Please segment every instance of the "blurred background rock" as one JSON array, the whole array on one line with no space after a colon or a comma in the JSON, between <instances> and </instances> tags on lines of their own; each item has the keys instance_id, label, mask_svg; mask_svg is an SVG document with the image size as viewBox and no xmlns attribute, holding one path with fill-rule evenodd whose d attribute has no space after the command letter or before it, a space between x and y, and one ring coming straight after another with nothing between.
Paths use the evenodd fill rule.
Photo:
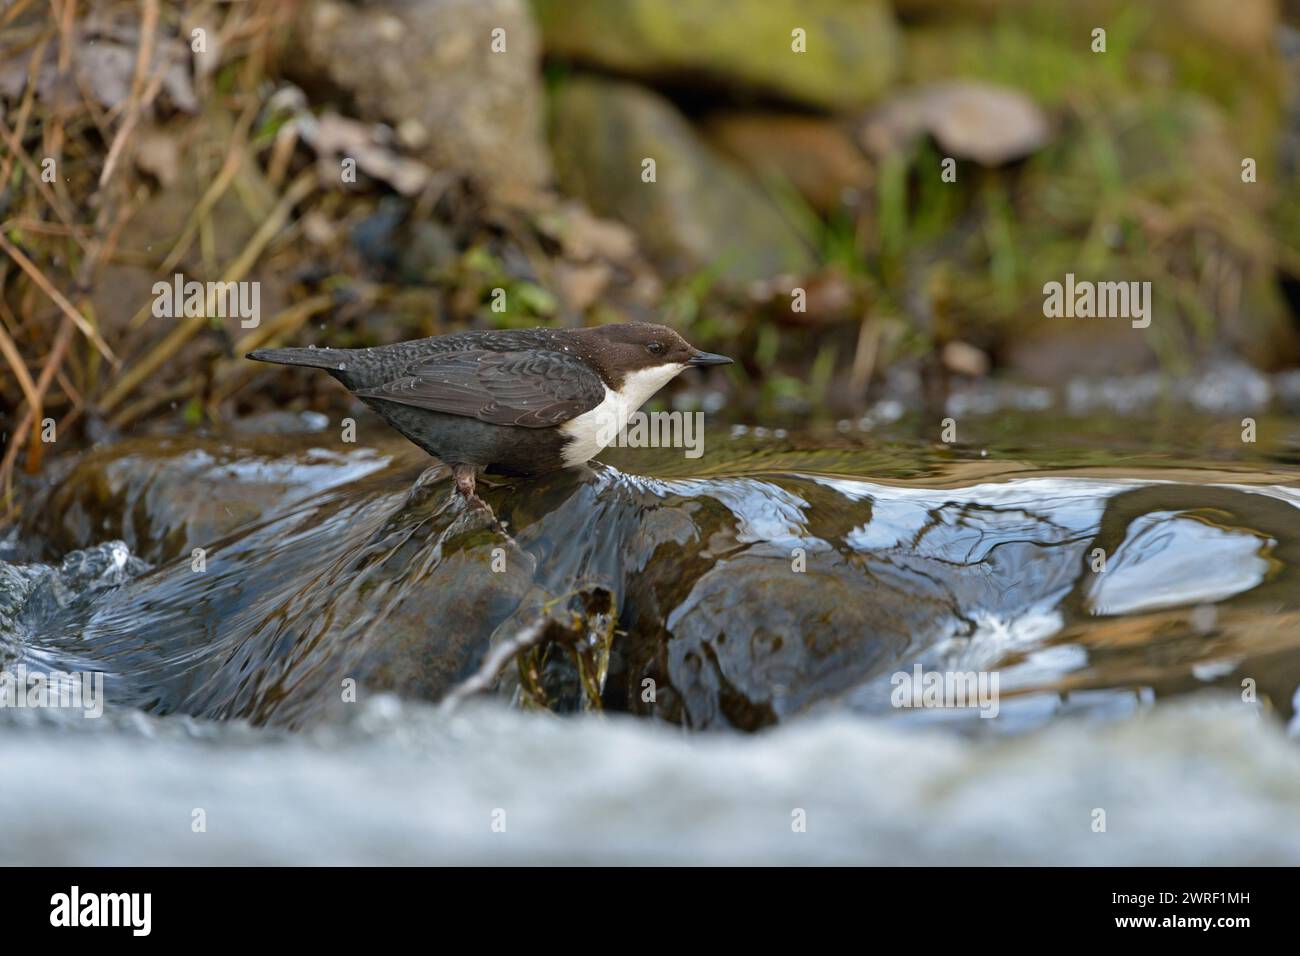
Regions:
<instances>
[{"instance_id":1,"label":"blurred background rock","mask_svg":"<svg viewBox=\"0 0 1300 956\"><path fill-rule=\"evenodd\" d=\"M267 409L341 411L349 399L324 378L256 368L239 356L265 344L360 346L472 328L660 319L701 346L739 356L740 364L706 383L735 419L855 415L882 397L932 407L957 383L1002 379L1065 388L1072 379L1145 373L1185 382L1226 366L1249 378L1277 374L1300 360L1300 2L1269 0L798 0L434 0L205 2L14 0L0 11L0 379L6 495L15 469L41 470L40 422L82 439L224 422ZM1099 281L1151 281L1155 318L1146 330L1117 319L1044 319L1042 286L1069 273ZM237 317L154 318L151 285L180 271L187 279L261 282L261 324L243 329ZM941 181L944 159L956 159L956 182ZM1256 163L1257 182L1242 182L1245 159ZM1093 52L1095 29L1105 30L1105 52Z\"/></svg>"}]
</instances>

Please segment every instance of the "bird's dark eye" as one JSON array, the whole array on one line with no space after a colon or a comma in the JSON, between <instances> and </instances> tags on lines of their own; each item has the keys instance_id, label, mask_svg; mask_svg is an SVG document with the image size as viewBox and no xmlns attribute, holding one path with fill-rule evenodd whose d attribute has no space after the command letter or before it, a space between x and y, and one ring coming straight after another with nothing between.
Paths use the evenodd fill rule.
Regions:
<instances>
[{"instance_id":1,"label":"bird's dark eye","mask_svg":"<svg viewBox=\"0 0 1300 956\"><path fill-rule=\"evenodd\" d=\"M648 351L657 355L662 354L664 350L664 346L658 342L651 342L647 347Z\"/></svg>"}]
</instances>

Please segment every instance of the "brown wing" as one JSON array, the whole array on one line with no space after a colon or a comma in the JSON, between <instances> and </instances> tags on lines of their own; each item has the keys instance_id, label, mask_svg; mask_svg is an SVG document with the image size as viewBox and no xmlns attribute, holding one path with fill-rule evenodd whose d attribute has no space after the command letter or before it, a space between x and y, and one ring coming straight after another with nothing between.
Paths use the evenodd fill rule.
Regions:
<instances>
[{"instance_id":1,"label":"brown wing","mask_svg":"<svg viewBox=\"0 0 1300 956\"><path fill-rule=\"evenodd\" d=\"M355 391L358 396L385 400L502 425L543 427L561 424L595 407L605 398L605 386L597 374L577 357L564 352L536 351L497 352L478 350L441 353L407 370L402 376L378 386Z\"/></svg>"}]
</instances>

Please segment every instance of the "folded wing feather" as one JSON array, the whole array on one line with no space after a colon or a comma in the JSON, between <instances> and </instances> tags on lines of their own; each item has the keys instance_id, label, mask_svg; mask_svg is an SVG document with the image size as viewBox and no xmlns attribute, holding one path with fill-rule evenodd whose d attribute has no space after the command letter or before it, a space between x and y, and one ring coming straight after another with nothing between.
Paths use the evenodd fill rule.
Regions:
<instances>
[{"instance_id":1,"label":"folded wing feather","mask_svg":"<svg viewBox=\"0 0 1300 956\"><path fill-rule=\"evenodd\" d=\"M595 407L605 398L606 389L599 376L578 357L564 352L536 351L495 352L481 349L439 354L406 370L404 374L376 387L356 390L357 395L477 419L494 424L528 427L546 427L561 424Z\"/></svg>"}]
</instances>

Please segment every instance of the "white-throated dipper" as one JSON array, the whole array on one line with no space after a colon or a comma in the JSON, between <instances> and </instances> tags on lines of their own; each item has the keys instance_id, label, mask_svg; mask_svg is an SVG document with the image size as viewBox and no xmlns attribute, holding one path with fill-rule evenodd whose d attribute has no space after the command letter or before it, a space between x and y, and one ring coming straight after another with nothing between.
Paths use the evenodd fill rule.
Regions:
<instances>
[{"instance_id":1,"label":"white-throated dipper","mask_svg":"<svg viewBox=\"0 0 1300 956\"><path fill-rule=\"evenodd\" d=\"M727 364L732 359L695 349L670 327L647 323L628 323L580 329L536 329L464 332L363 349L301 348L258 349L246 357L260 361L325 369L410 441L452 468L457 490L471 503L480 504L474 489L478 470L527 477L585 464L611 442L641 404L687 367Z\"/></svg>"}]
</instances>

